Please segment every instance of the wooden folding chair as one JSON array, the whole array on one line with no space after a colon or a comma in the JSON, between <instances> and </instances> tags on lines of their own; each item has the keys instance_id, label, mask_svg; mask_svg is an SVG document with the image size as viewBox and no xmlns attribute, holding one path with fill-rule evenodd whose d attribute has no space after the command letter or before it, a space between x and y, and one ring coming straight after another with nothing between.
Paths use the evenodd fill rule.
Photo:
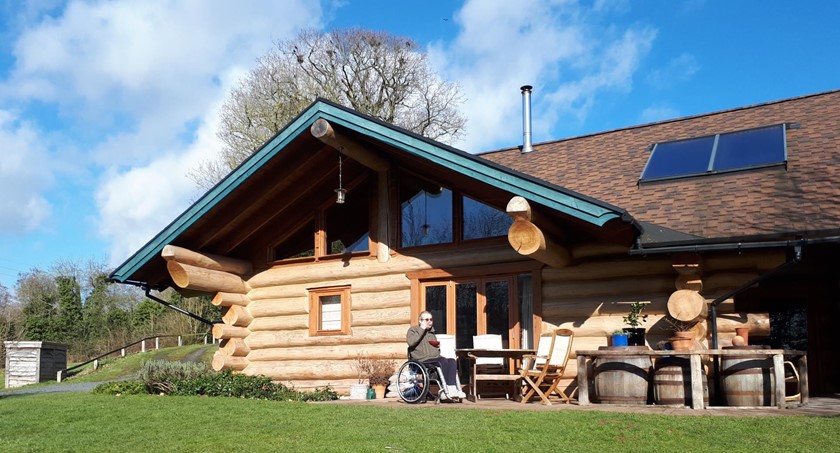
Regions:
<instances>
[{"instance_id":1,"label":"wooden folding chair","mask_svg":"<svg viewBox=\"0 0 840 453\"><path fill-rule=\"evenodd\" d=\"M570 403L571 399L558 386L565 371L570 352L574 334L570 329L556 329L552 333L540 336L537 355L527 355L523 357L521 372L521 378L528 390L521 400L522 404L528 402L534 394L538 394L543 404L551 405L549 398L552 393L556 393L565 403ZM540 389L548 385L548 389L545 393Z\"/></svg>"}]
</instances>

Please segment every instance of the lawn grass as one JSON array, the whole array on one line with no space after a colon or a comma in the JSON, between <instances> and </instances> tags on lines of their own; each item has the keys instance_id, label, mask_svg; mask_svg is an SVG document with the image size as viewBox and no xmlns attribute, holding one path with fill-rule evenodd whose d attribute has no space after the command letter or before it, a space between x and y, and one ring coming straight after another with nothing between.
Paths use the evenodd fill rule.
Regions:
<instances>
[{"instance_id":1,"label":"lawn grass","mask_svg":"<svg viewBox=\"0 0 840 453\"><path fill-rule=\"evenodd\" d=\"M646 415L590 411L557 411L485 410L447 406L389 406L324 403L315 404L259 401L222 398L142 396L121 397L74 393L8 396L0 399L0 452L80 451L160 452L261 451L421 451L496 452L565 450L579 452L627 451L640 452L728 452L798 451L807 452L836 451L840 442L840 418L789 416L755 417Z\"/></svg>"}]
</instances>

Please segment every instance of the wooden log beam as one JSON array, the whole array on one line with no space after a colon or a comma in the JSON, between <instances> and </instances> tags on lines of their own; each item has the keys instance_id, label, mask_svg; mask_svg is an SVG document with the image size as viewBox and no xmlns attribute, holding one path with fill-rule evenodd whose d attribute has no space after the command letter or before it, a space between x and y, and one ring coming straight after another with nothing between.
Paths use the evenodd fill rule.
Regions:
<instances>
[{"instance_id":1,"label":"wooden log beam","mask_svg":"<svg viewBox=\"0 0 840 453\"><path fill-rule=\"evenodd\" d=\"M181 288L212 293L219 292L223 292L245 294L248 290L246 283L237 275L231 273L199 267L170 260L167 264L167 269L174 283Z\"/></svg>"},{"instance_id":2,"label":"wooden log beam","mask_svg":"<svg viewBox=\"0 0 840 453\"><path fill-rule=\"evenodd\" d=\"M533 209L528 200L520 196L513 196L506 206L506 213L514 220L524 220L540 226L540 228L554 238L559 240L566 239L567 233L560 228L555 221L543 215L538 211ZM624 253L628 249L624 247Z\"/></svg>"},{"instance_id":3,"label":"wooden log beam","mask_svg":"<svg viewBox=\"0 0 840 453\"><path fill-rule=\"evenodd\" d=\"M236 371L243 371L248 365L248 360L244 357L226 355L218 351L214 355L212 361L212 368L217 371L220 371L228 369Z\"/></svg>"},{"instance_id":4,"label":"wooden log beam","mask_svg":"<svg viewBox=\"0 0 840 453\"><path fill-rule=\"evenodd\" d=\"M668 260L649 257L644 260L629 260L625 259L613 261L595 261L578 264L561 269L543 268L542 277L543 282L565 281L569 282L593 280L599 280L610 281L614 279L642 276L653 276L670 279L673 271ZM576 248L572 253L575 258L577 258ZM623 254L626 255L626 248Z\"/></svg>"},{"instance_id":5,"label":"wooden log beam","mask_svg":"<svg viewBox=\"0 0 840 453\"><path fill-rule=\"evenodd\" d=\"M381 343L366 345L344 345L328 347L316 346L291 347L283 348L270 348L254 350L247 356L250 362L268 361L313 360L352 360L361 357L374 357L382 359L390 359L402 362L406 361L406 346L404 342Z\"/></svg>"},{"instance_id":6,"label":"wooden log beam","mask_svg":"<svg viewBox=\"0 0 840 453\"><path fill-rule=\"evenodd\" d=\"M704 297L697 292L689 289L681 289L672 293L668 300L667 307L668 314L676 320L684 322L693 322L706 317L708 312L708 305Z\"/></svg>"},{"instance_id":7,"label":"wooden log beam","mask_svg":"<svg viewBox=\"0 0 840 453\"><path fill-rule=\"evenodd\" d=\"M232 326L224 324L214 324L211 331L214 338L221 339L242 338L246 338L250 334L250 330L246 328L242 327Z\"/></svg>"},{"instance_id":8,"label":"wooden log beam","mask_svg":"<svg viewBox=\"0 0 840 453\"><path fill-rule=\"evenodd\" d=\"M508 239L512 248L521 255L529 257L555 268L562 268L567 266L571 260L571 255L568 249L547 236L538 226L526 220L520 219L516 219L510 227L508 233Z\"/></svg>"},{"instance_id":9,"label":"wooden log beam","mask_svg":"<svg viewBox=\"0 0 840 453\"><path fill-rule=\"evenodd\" d=\"M290 381L324 379L347 379L358 378L359 374L356 365L356 360L333 360L329 361L305 360L299 361L273 362L249 362L244 372L253 375L264 375L276 381Z\"/></svg>"},{"instance_id":10,"label":"wooden log beam","mask_svg":"<svg viewBox=\"0 0 840 453\"><path fill-rule=\"evenodd\" d=\"M552 299L562 299L578 297L593 297L597 296L612 297L620 296L626 298L636 295L667 293L671 292L673 288L673 280L656 276L646 277L641 276L634 278L618 278L601 281L557 282L559 281L546 282L543 286L543 297L544 303Z\"/></svg>"},{"instance_id":11,"label":"wooden log beam","mask_svg":"<svg viewBox=\"0 0 840 453\"><path fill-rule=\"evenodd\" d=\"M354 328L351 336L342 335L338 336L310 336L308 326L302 329L286 331L272 331L254 332L245 339L246 344L252 349L315 346L327 347L345 345L362 345L358 347L362 350L365 345L384 343L390 343L405 342L407 329L411 326L407 324L391 326L375 326L359 328Z\"/></svg>"},{"instance_id":12,"label":"wooden log beam","mask_svg":"<svg viewBox=\"0 0 840 453\"><path fill-rule=\"evenodd\" d=\"M211 301L211 304L215 306L228 307L235 305L242 306L247 306L250 304L250 300L247 295L241 294L221 292L218 292Z\"/></svg>"},{"instance_id":13,"label":"wooden log beam","mask_svg":"<svg viewBox=\"0 0 840 453\"><path fill-rule=\"evenodd\" d=\"M242 338L232 338L228 340L223 340L225 344L220 344L220 352L223 354L228 356L243 357L247 356L250 352L250 349Z\"/></svg>"},{"instance_id":14,"label":"wooden log beam","mask_svg":"<svg viewBox=\"0 0 840 453\"><path fill-rule=\"evenodd\" d=\"M368 150L361 144L357 141L339 132L335 131L331 124L323 118L319 118L310 126L310 131L314 137L367 167L379 172L384 172L390 170L390 164L387 160Z\"/></svg>"},{"instance_id":15,"label":"wooden log beam","mask_svg":"<svg viewBox=\"0 0 840 453\"><path fill-rule=\"evenodd\" d=\"M251 262L213 254L196 252L185 248L171 245L166 245L161 252L161 256L167 261L174 261L198 267L230 273L242 276L252 273L252 267Z\"/></svg>"},{"instance_id":16,"label":"wooden log beam","mask_svg":"<svg viewBox=\"0 0 840 453\"><path fill-rule=\"evenodd\" d=\"M226 313L222 316L222 320L229 325L241 327L246 327L253 321L253 317L245 307L233 305L227 308Z\"/></svg>"}]
</instances>

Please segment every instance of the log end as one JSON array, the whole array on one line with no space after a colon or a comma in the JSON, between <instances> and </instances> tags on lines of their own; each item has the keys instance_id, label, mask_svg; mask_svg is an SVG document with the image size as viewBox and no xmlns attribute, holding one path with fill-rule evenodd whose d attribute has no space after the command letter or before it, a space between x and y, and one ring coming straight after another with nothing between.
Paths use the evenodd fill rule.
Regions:
<instances>
[{"instance_id":1,"label":"log end","mask_svg":"<svg viewBox=\"0 0 840 453\"><path fill-rule=\"evenodd\" d=\"M187 288L190 282L189 275L185 268L179 263L175 261L167 261L167 269L174 283L181 288Z\"/></svg>"},{"instance_id":2,"label":"log end","mask_svg":"<svg viewBox=\"0 0 840 453\"><path fill-rule=\"evenodd\" d=\"M329 137L333 136L333 131L331 126L327 120L320 118L314 122L310 128L310 131L314 137L319 138L325 137Z\"/></svg>"},{"instance_id":3,"label":"log end","mask_svg":"<svg viewBox=\"0 0 840 453\"><path fill-rule=\"evenodd\" d=\"M238 357L225 355L218 350L213 357L211 365L215 371L220 371L228 369L236 371L242 371L249 363L247 359L243 357Z\"/></svg>"},{"instance_id":4,"label":"log end","mask_svg":"<svg viewBox=\"0 0 840 453\"><path fill-rule=\"evenodd\" d=\"M667 310L669 315L678 321L687 322L694 322L705 316L707 312L707 305L705 299L698 292L687 289L680 289L671 294L667 303Z\"/></svg>"},{"instance_id":5,"label":"log end","mask_svg":"<svg viewBox=\"0 0 840 453\"><path fill-rule=\"evenodd\" d=\"M546 246L545 238L541 230L535 225L529 222L517 220L510 227L508 233L508 240L512 247L519 253L523 255L530 255L538 251L545 250Z\"/></svg>"}]
</instances>

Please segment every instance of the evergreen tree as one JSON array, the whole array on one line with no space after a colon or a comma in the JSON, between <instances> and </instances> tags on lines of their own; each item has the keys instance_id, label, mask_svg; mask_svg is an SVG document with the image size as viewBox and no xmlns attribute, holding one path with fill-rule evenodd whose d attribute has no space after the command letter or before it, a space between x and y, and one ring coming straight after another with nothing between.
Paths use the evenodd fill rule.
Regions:
<instances>
[{"instance_id":1,"label":"evergreen tree","mask_svg":"<svg viewBox=\"0 0 840 453\"><path fill-rule=\"evenodd\" d=\"M59 276L55 278L58 291L58 308L55 329L59 336L62 342L70 343L83 338L84 329L83 320L83 308L79 284L74 277Z\"/></svg>"}]
</instances>

